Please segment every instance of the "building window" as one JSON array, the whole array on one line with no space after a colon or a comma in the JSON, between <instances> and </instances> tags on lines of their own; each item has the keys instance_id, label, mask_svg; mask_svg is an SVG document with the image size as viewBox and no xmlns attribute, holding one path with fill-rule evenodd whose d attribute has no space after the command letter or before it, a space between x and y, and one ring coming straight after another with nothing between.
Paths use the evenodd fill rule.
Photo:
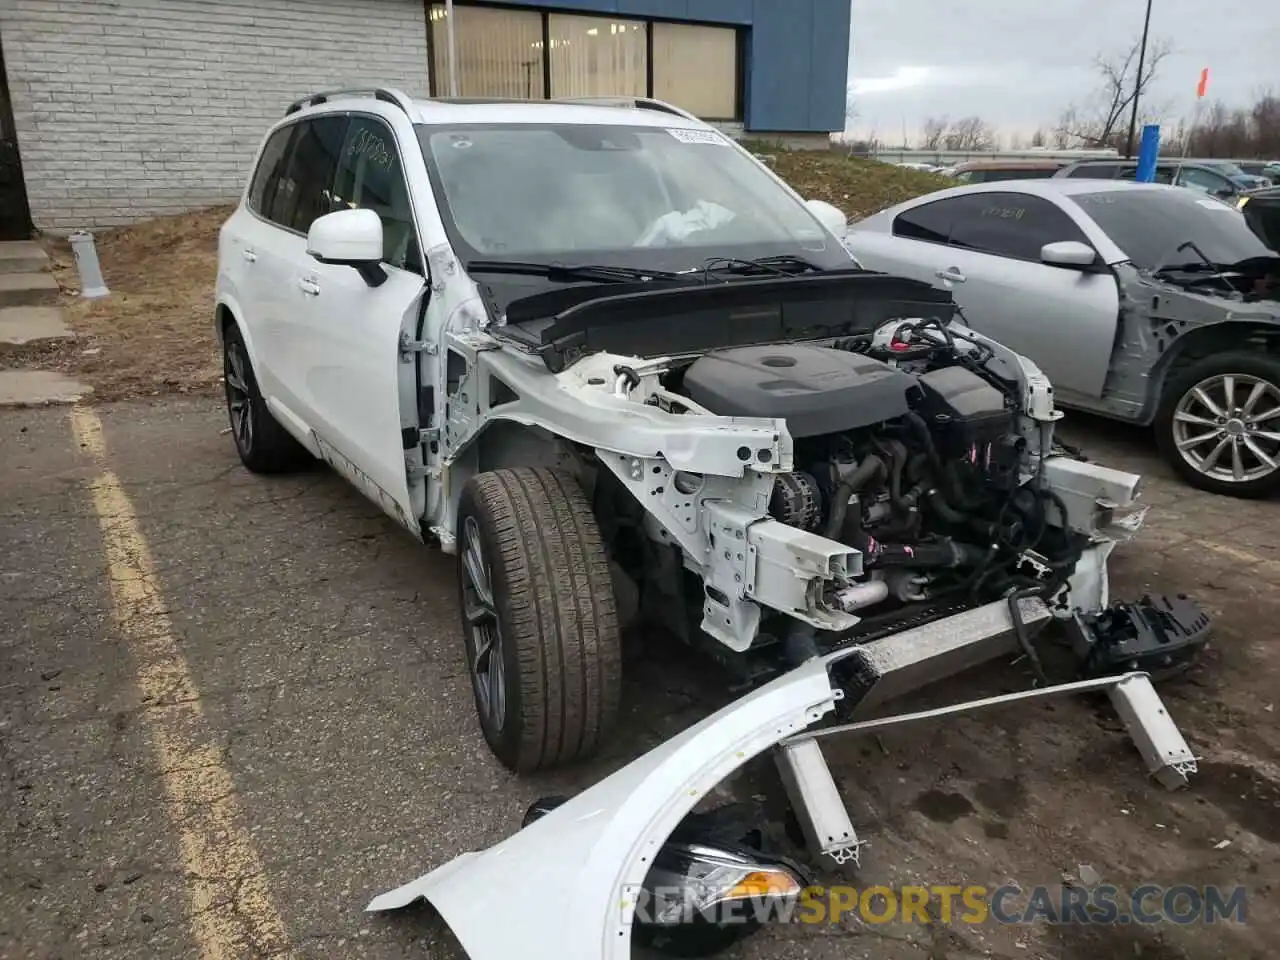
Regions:
<instances>
[{"instance_id":1,"label":"building window","mask_svg":"<svg viewBox=\"0 0 1280 960\"><path fill-rule=\"evenodd\" d=\"M534 11L465 6L454 5L458 95L465 97L545 98L543 35L542 15ZM430 13L434 68L433 88L437 96L449 96L448 11L444 4L433 4Z\"/></svg>"},{"instance_id":2,"label":"building window","mask_svg":"<svg viewBox=\"0 0 1280 960\"><path fill-rule=\"evenodd\" d=\"M474 5L459 0L454 5L458 95L468 97L526 98L616 96L657 97L707 120L741 120L739 32L732 28ZM436 96L450 96L448 13L444 3L430 3L432 89Z\"/></svg>"},{"instance_id":3,"label":"building window","mask_svg":"<svg viewBox=\"0 0 1280 960\"><path fill-rule=\"evenodd\" d=\"M647 96L648 86L647 40L644 23L587 16L551 14L549 18L550 69L551 93L553 97L625 96Z\"/></svg>"},{"instance_id":4,"label":"building window","mask_svg":"<svg viewBox=\"0 0 1280 960\"><path fill-rule=\"evenodd\" d=\"M662 23L652 23L653 96L674 104L704 119L731 120L738 116L738 38L735 29Z\"/></svg>"}]
</instances>

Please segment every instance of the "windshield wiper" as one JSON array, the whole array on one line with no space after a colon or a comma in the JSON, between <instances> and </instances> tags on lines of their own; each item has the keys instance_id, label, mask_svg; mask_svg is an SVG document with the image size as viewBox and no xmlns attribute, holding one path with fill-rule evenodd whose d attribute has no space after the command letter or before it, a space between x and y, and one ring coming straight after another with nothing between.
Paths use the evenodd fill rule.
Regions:
<instances>
[{"instance_id":1,"label":"windshield wiper","mask_svg":"<svg viewBox=\"0 0 1280 960\"><path fill-rule=\"evenodd\" d=\"M1174 252L1179 253L1189 249L1201 259L1198 263L1192 262L1172 265L1162 264L1152 271L1153 276L1163 279L1170 279L1170 274L1207 274L1207 276L1197 276L1193 281L1196 285L1210 281L1219 281L1226 286L1230 294L1236 294L1236 287L1226 277L1229 269L1212 261L1199 247L1194 241L1188 240L1178 245Z\"/></svg>"},{"instance_id":2,"label":"windshield wiper","mask_svg":"<svg viewBox=\"0 0 1280 960\"><path fill-rule=\"evenodd\" d=\"M725 257L718 257L707 260L703 266L688 272L748 274L768 273L784 276L792 276L800 273L813 272L822 272L823 268L800 256L788 254L748 259Z\"/></svg>"},{"instance_id":3,"label":"windshield wiper","mask_svg":"<svg viewBox=\"0 0 1280 960\"><path fill-rule=\"evenodd\" d=\"M684 279L683 275L669 271L646 269L607 265L574 265L570 264L491 260L474 260L466 264L466 271L544 277L554 282L584 282L607 283L641 282L655 280Z\"/></svg>"}]
</instances>

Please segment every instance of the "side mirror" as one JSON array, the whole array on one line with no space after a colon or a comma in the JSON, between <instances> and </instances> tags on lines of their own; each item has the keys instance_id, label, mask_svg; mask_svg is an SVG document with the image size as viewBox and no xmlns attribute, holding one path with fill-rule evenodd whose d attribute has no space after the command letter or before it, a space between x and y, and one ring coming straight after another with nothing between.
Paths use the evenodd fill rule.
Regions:
<instances>
[{"instance_id":1,"label":"side mirror","mask_svg":"<svg viewBox=\"0 0 1280 960\"><path fill-rule=\"evenodd\" d=\"M323 264L349 266L357 270L370 287L380 286L388 276L381 266L383 251L383 228L380 218L374 211L366 209L349 209L334 212L317 218L310 227L307 238L307 254Z\"/></svg>"},{"instance_id":2,"label":"side mirror","mask_svg":"<svg viewBox=\"0 0 1280 960\"><path fill-rule=\"evenodd\" d=\"M806 201L806 206L812 214L840 240L844 240L848 234L848 220L843 211L831 204L821 200L811 199Z\"/></svg>"},{"instance_id":3,"label":"side mirror","mask_svg":"<svg viewBox=\"0 0 1280 960\"><path fill-rule=\"evenodd\" d=\"M1053 266L1075 269L1091 268L1097 261L1097 253L1091 246L1078 241L1061 241L1047 244L1041 248L1040 257L1042 263Z\"/></svg>"}]
</instances>

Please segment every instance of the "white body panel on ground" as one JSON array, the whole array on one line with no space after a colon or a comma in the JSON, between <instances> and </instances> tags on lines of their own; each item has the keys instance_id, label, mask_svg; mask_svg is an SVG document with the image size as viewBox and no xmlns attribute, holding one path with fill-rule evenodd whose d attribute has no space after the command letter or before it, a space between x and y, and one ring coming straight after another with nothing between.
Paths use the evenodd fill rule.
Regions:
<instances>
[{"instance_id":1,"label":"white body panel on ground","mask_svg":"<svg viewBox=\"0 0 1280 960\"><path fill-rule=\"evenodd\" d=\"M799 732L834 708L835 697L824 660L815 659L744 697L639 758L538 821L482 853L465 854L433 872L371 901L369 911L397 910L425 897L441 914L473 960L519 957L523 960L626 960L631 957L630 923L634 906L624 894L642 884L655 854L680 821L718 782L789 734ZM501 922L495 922L493 893L502 890Z\"/></svg>"}]
</instances>

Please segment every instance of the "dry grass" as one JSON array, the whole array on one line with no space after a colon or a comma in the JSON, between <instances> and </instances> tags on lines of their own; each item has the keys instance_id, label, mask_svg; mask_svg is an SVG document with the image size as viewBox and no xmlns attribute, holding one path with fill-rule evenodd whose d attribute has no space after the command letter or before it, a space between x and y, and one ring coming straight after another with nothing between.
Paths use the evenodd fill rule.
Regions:
<instances>
[{"instance_id":1,"label":"dry grass","mask_svg":"<svg viewBox=\"0 0 1280 960\"><path fill-rule=\"evenodd\" d=\"M935 190L956 185L954 180L881 162L828 151L779 151L760 144L751 144L756 151L770 156L774 170L805 198L823 200L840 208L852 219L860 219L893 205Z\"/></svg>"},{"instance_id":2,"label":"dry grass","mask_svg":"<svg viewBox=\"0 0 1280 960\"><path fill-rule=\"evenodd\" d=\"M54 263L54 273L63 289L63 306L78 340L47 357L41 366L61 369L93 384L95 400L208 392L217 389L222 372L213 334L212 317L218 229L232 208L222 207L162 218L96 234L95 241L110 296L96 301L78 298L78 279L68 243L51 240L46 246Z\"/></svg>"},{"instance_id":3,"label":"dry grass","mask_svg":"<svg viewBox=\"0 0 1280 960\"><path fill-rule=\"evenodd\" d=\"M63 292L63 304L78 339L72 344L42 350L24 360L45 368L59 369L93 384L96 401L175 394L208 393L219 389L221 370L212 328L212 309L218 229L232 208L220 207L100 232L95 241L111 296L91 302L78 298L77 277L69 246L62 240L46 244ZM768 154L775 169L805 197L830 201L855 219L949 183L940 177L831 152L789 151L752 143L754 151Z\"/></svg>"}]
</instances>

